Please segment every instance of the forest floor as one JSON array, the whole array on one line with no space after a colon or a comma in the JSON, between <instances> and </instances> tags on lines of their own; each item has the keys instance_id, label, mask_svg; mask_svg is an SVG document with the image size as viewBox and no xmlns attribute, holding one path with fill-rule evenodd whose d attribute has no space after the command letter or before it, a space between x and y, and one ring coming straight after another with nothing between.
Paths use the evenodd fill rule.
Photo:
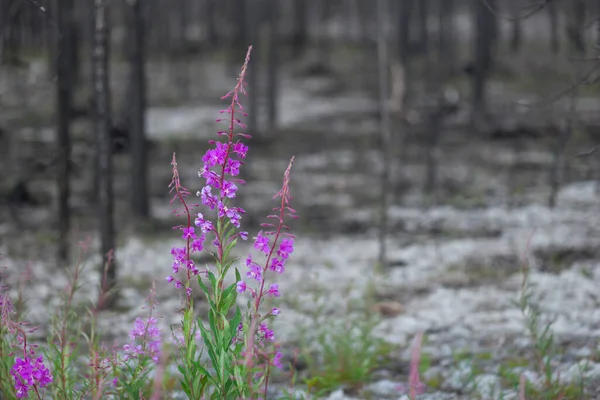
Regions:
<instances>
[{"instance_id":1,"label":"forest floor","mask_svg":"<svg viewBox=\"0 0 600 400\"><path fill-rule=\"evenodd\" d=\"M303 351L297 370L301 377L323 377L312 386L326 390L330 399L402 399L398 385L407 381L412 339L421 331L425 334L421 364L422 380L428 387L422 399L515 399L521 375L531 382L530 393L543 389L544 379L535 360L539 355L520 308L513 303L520 299L524 259L531 268L532 307L540 311L540 328L550 322L556 345L550 361L552 372L569 398L600 398L600 295L600 216L599 157L576 158L577 154L595 146L583 124L579 125L565 150L563 183L554 208L547 207L554 137L550 126L561 118L541 118L547 111L536 111L534 136L481 134L473 131L464 120L468 110L461 110L444 124L436 154L439 164L435 193L423 194L427 148L423 127L402 128L396 120L391 192L395 195L389 213L389 269L377 270L377 224L382 162L377 131L377 104L367 90L371 77L351 75L338 69L335 76L305 78L289 73L282 80L280 130L268 133L273 140L251 147L240 203L247 209L246 227L256 229L270 211L272 196L279 190L284 170L292 154L296 159L292 173L292 201L301 219L292 224L298 244L284 274L277 277L282 295L275 331L289 359L296 348ZM179 243L168 195L171 154L176 151L183 183L194 193L202 185L197 176L203 154L217 129L213 121L222 105L216 101L234 82L232 77L216 66L204 66L196 78L203 84L191 85L193 102L172 105L163 92L161 106L150 109L148 123L152 143L150 172L153 217L151 224L134 226L128 216L128 161L126 155L117 155L115 181L119 235L117 252L121 293L118 311L103 313L100 327L110 340L126 341L133 320L140 314L152 280L156 280L162 328L178 323L179 295L163 279L171 269L170 247ZM25 207L12 214L4 207L0 227L0 250L10 271L2 281L15 284L21 271L29 264L34 274L27 293L32 307L28 317L34 325L47 326L49 309L56 305L55 293L67 284L50 261L54 245L51 169L38 173L24 172L35 196L47 203L40 207ZM93 233L89 128L83 123L77 125L73 208L75 215L74 243ZM53 138L48 122L42 118L25 130L28 116L16 112L4 114L6 126L22 128L19 156L44 159L44 148ZM85 295L94 298L98 276L90 271ZM597 107L596 99L578 97L580 109ZM275 378L274 391L289 384L288 373ZM505 125L506 113L496 114L490 125ZM90 253L87 262L94 269L99 258ZM237 254L243 258L251 248L240 246ZM491 86L503 93L506 89L498 81ZM585 387L584 395L574 397L580 385Z\"/></svg>"}]
</instances>

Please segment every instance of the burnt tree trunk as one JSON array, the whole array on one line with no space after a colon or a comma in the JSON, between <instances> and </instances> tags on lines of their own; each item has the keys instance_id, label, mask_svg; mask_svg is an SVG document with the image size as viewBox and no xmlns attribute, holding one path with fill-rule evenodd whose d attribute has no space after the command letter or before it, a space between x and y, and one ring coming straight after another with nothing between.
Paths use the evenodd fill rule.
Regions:
<instances>
[{"instance_id":1,"label":"burnt tree trunk","mask_svg":"<svg viewBox=\"0 0 600 400\"><path fill-rule=\"evenodd\" d=\"M447 68L450 71L454 71L454 28L453 20L454 10L454 0L440 0L438 17L439 19L439 39L438 37L440 58L443 67Z\"/></svg>"},{"instance_id":2,"label":"burnt tree trunk","mask_svg":"<svg viewBox=\"0 0 600 400\"><path fill-rule=\"evenodd\" d=\"M115 255L114 201L112 178L111 107L110 103L109 68L109 25L107 5L107 0L93 0L93 18L94 34L92 48L92 71L93 93L93 121L97 152L96 173L98 185L97 200L98 198L97 212L100 234L100 246L101 258L103 261L102 274L107 263L111 263L107 276L107 288L113 288L116 280Z\"/></svg>"},{"instance_id":3,"label":"burnt tree trunk","mask_svg":"<svg viewBox=\"0 0 600 400\"><path fill-rule=\"evenodd\" d=\"M546 7L548 11L549 22L550 26L550 47L553 53L556 54L560 51L559 28L559 23L558 6L555 0L547 4Z\"/></svg>"},{"instance_id":4,"label":"burnt tree trunk","mask_svg":"<svg viewBox=\"0 0 600 400\"><path fill-rule=\"evenodd\" d=\"M219 44L219 37L217 27L217 12L218 0L206 0L206 4L205 11L207 15L206 21L207 29L208 47L213 49L218 48Z\"/></svg>"},{"instance_id":5,"label":"burnt tree trunk","mask_svg":"<svg viewBox=\"0 0 600 400\"><path fill-rule=\"evenodd\" d=\"M131 209L136 217L144 219L149 217L150 212L148 186L148 176L147 145L145 124L146 102L145 39L145 25L144 0L134 0L131 4L131 20L132 40L130 64L131 68L130 84L132 85L132 92L130 120L131 180Z\"/></svg>"},{"instance_id":6,"label":"burnt tree trunk","mask_svg":"<svg viewBox=\"0 0 600 400\"><path fill-rule=\"evenodd\" d=\"M516 54L521 50L523 32L522 25L522 19L519 17L520 3L519 1L512 0L510 5L512 10L512 15L513 19L511 22L511 30L510 49L511 53Z\"/></svg>"},{"instance_id":7,"label":"burnt tree trunk","mask_svg":"<svg viewBox=\"0 0 600 400\"><path fill-rule=\"evenodd\" d=\"M397 21L398 21L397 56L397 62L398 66L395 69L396 72L401 71L402 79L404 87L402 91L402 99L394 99L394 101L401 112L404 112L407 100L411 93L411 85L409 84L412 73L410 66L411 51L410 50L410 24L413 4L413 0L399 0Z\"/></svg>"},{"instance_id":8,"label":"burnt tree trunk","mask_svg":"<svg viewBox=\"0 0 600 400\"><path fill-rule=\"evenodd\" d=\"M57 152L58 216L58 227L59 233L58 256L59 262L68 262L69 256L70 209L69 205L70 189L70 168L71 148L70 125L72 110L73 72L71 66L73 48L71 39L72 29L72 20L73 0L58 0L55 4L56 18L58 31L57 36L56 49L57 97L56 101L57 111L56 119L57 127Z\"/></svg>"},{"instance_id":9,"label":"burnt tree trunk","mask_svg":"<svg viewBox=\"0 0 600 400\"><path fill-rule=\"evenodd\" d=\"M259 42L260 22L259 14L257 8L252 4L251 0L241 0L245 5L244 7L246 11L244 15L245 20L244 24L245 28L243 40L238 38L244 46L240 46L240 50L237 54L236 61L246 53L241 49L246 49L249 45L253 46L252 54L254 62L249 65L247 70L248 96L248 107L247 129L249 134L253 136L254 140L262 140L258 124L259 102L258 89L260 57L261 47Z\"/></svg>"},{"instance_id":10,"label":"burnt tree trunk","mask_svg":"<svg viewBox=\"0 0 600 400\"><path fill-rule=\"evenodd\" d=\"M428 25L429 7L428 0L418 0L419 20L419 36L418 40L419 46L419 53L427 57L429 49Z\"/></svg>"},{"instance_id":11,"label":"burnt tree trunk","mask_svg":"<svg viewBox=\"0 0 600 400\"><path fill-rule=\"evenodd\" d=\"M493 21L495 18L487 4L479 0L474 0L474 6L475 29L474 52L474 71L472 81L472 121L476 123L485 117L486 109L486 86L491 67L494 30ZM491 7L495 7L495 2L488 0Z\"/></svg>"},{"instance_id":12,"label":"burnt tree trunk","mask_svg":"<svg viewBox=\"0 0 600 400\"><path fill-rule=\"evenodd\" d=\"M568 14L569 14L568 21L566 28L567 32L567 37L573 48L578 54L585 54L585 47L584 30L583 28L585 19L586 7L585 0L570 0Z\"/></svg>"},{"instance_id":13,"label":"burnt tree trunk","mask_svg":"<svg viewBox=\"0 0 600 400\"><path fill-rule=\"evenodd\" d=\"M292 53L294 59L298 59L303 56L308 40L308 24L306 0L294 0L294 24L292 38Z\"/></svg>"},{"instance_id":14,"label":"burnt tree trunk","mask_svg":"<svg viewBox=\"0 0 600 400\"><path fill-rule=\"evenodd\" d=\"M278 30L279 12L279 0L268 0L269 26L268 38L269 44L268 52L267 93L268 108L267 109L267 130L270 132L276 129L278 116L278 87L279 81L278 77L279 61L279 34Z\"/></svg>"},{"instance_id":15,"label":"burnt tree trunk","mask_svg":"<svg viewBox=\"0 0 600 400\"><path fill-rule=\"evenodd\" d=\"M388 0L378 0L377 5L377 38L378 72L379 98L380 120L381 150L383 161L383 165L381 173L381 185L382 190L381 195L379 230L379 264L381 268L387 268L387 249L386 245L388 226L387 222L388 218L388 207L390 200L390 193L391 181L390 176L391 146L391 133L389 103L389 87L390 83L389 74L389 63L387 29L387 21L389 13Z\"/></svg>"}]
</instances>

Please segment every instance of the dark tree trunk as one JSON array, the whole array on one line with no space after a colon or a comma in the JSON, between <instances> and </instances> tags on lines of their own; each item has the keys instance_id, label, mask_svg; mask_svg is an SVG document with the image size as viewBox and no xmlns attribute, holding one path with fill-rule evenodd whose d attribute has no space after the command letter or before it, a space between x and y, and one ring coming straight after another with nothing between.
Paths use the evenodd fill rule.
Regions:
<instances>
[{"instance_id":1,"label":"dark tree trunk","mask_svg":"<svg viewBox=\"0 0 600 400\"><path fill-rule=\"evenodd\" d=\"M597 19L595 26L595 36L594 38L596 47L600 47L600 18ZM600 17L600 0L596 0L595 3L595 12L598 17Z\"/></svg>"},{"instance_id":2,"label":"dark tree trunk","mask_svg":"<svg viewBox=\"0 0 600 400\"><path fill-rule=\"evenodd\" d=\"M219 44L219 38L217 28L217 15L218 0L206 0L206 8L205 8L207 16L206 21L207 28L208 44L210 48L218 48Z\"/></svg>"},{"instance_id":3,"label":"dark tree trunk","mask_svg":"<svg viewBox=\"0 0 600 400\"><path fill-rule=\"evenodd\" d=\"M232 9L234 14L235 23L236 27L234 43L236 48L242 53L248 44L248 32L253 29L247 25L253 21L247 14L247 10L254 15L252 0L240 0L233 3ZM237 62L238 58L236 53L235 59Z\"/></svg>"},{"instance_id":4,"label":"dark tree trunk","mask_svg":"<svg viewBox=\"0 0 600 400\"><path fill-rule=\"evenodd\" d=\"M248 111L249 115L247 119L248 133L253 136L255 140L261 140L258 124L259 102L258 82L261 48L259 41L260 23L259 14L257 8L252 4L252 0L241 0L247 12L244 15L245 20L244 25L246 28L240 51L236 53L238 61L246 52L241 50L249 45L253 45L252 54L254 62L249 65L247 70L248 96Z\"/></svg>"},{"instance_id":5,"label":"dark tree trunk","mask_svg":"<svg viewBox=\"0 0 600 400\"><path fill-rule=\"evenodd\" d=\"M454 41L453 39L454 35L453 21L454 9L454 0L440 0L439 9L439 39L438 37L439 45L440 61L442 62L441 66L445 66L450 71L454 71L454 49L453 45Z\"/></svg>"},{"instance_id":6,"label":"dark tree trunk","mask_svg":"<svg viewBox=\"0 0 600 400\"><path fill-rule=\"evenodd\" d=\"M472 82L472 117L474 122L480 121L485 116L486 110L486 88L488 77L491 67L493 32L493 25L491 22L494 18L493 14L485 3L480 0L474 0L475 31L474 50L474 72ZM490 5L493 7L495 2L488 0Z\"/></svg>"},{"instance_id":7,"label":"dark tree trunk","mask_svg":"<svg viewBox=\"0 0 600 400\"><path fill-rule=\"evenodd\" d=\"M548 12L550 27L550 47L553 53L556 54L560 51L559 28L559 23L558 6L555 0L546 5Z\"/></svg>"},{"instance_id":8,"label":"dark tree trunk","mask_svg":"<svg viewBox=\"0 0 600 400\"><path fill-rule=\"evenodd\" d=\"M96 171L98 186L97 200L97 214L100 232L100 247L103 272L106 263L111 262L111 266L107 274L107 288L113 288L116 280L116 268L114 263L115 239L112 171L111 111L109 77L109 25L107 5L106 0L92 0L94 5L93 14L94 38L92 48L92 73L94 113L93 117L97 156Z\"/></svg>"},{"instance_id":9,"label":"dark tree trunk","mask_svg":"<svg viewBox=\"0 0 600 400\"><path fill-rule=\"evenodd\" d=\"M519 16L520 2L513 0L511 3L512 15L514 19L511 23L511 30L510 49L513 54L517 54L521 48L523 32L522 29L522 20Z\"/></svg>"},{"instance_id":10,"label":"dark tree trunk","mask_svg":"<svg viewBox=\"0 0 600 400\"><path fill-rule=\"evenodd\" d=\"M385 27L389 14L389 7L388 0L377 0L377 38L378 72L379 100L380 118L381 151L383 160L383 166L381 174L381 196L379 230L379 264L381 268L386 268L388 264L386 243L388 227L388 205L390 201L390 191L391 183L390 174L391 165L390 167L391 136L390 116L389 107L389 87L390 83L389 74L389 65L388 40Z\"/></svg>"},{"instance_id":11,"label":"dark tree trunk","mask_svg":"<svg viewBox=\"0 0 600 400\"><path fill-rule=\"evenodd\" d=\"M279 12L279 0L268 0L269 24L268 41L269 39L267 85L268 115L268 131L270 132L277 128L278 110L278 88L279 80L278 76L279 62L279 34L278 30Z\"/></svg>"},{"instance_id":12,"label":"dark tree trunk","mask_svg":"<svg viewBox=\"0 0 600 400\"><path fill-rule=\"evenodd\" d=\"M145 129L146 95L145 44L145 0L135 0L131 3L132 13L132 18L131 74L130 82L132 89L130 124L131 172L131 205L133 213L136 217L144 219L148 217L150 212L149 202L148 183L147 144Z\"/></svg>"},{"instance_id":13,"label":"dark tree trunk","mask_svg":"<svg viewBox=\"0 0 600 400\"><path fill-rule=\"evenodd\" d=\"M58 257L59 262L69 262L69 253L70 211L69 207L70 187L70 167L71 149L70 124L72 109L73 71L71 67L72 55L72 16L73 4L72 0L57 0L55 6L57 26L56 62L57 84L57 151L58 215L58 226L59 234Z\"/></svg>"},{"instance_id":14,"label":"dark tree trunk","mask_svg":"<svg viewBox=\"0 0 600 400\"><path fill-rule=\"evenodd\" d=\"M429 9L429 5L428 0L418 0L419 18L419 36L418 40L419 46L419 52L426 57L428 53L429 49L428 24Z\"/></svg>"},{"instance_id":15,"label":"dark tree trunk","mask_svg":"<svg viewBox=\"0 0 600 400\"><path fill-rule=\"evenodd\" d=\"M294 0L294 24L292 38L292 48L293 58L296 59L302 57L306 48L308 40L308 22L307 13L306 0Z\"/></svg>"},{"instance_id":16,"label":"dark tree trunk","mask_svg":"<svg viewBox=\"0 0 600 400\"><path fill-rule=\"evenodd\" d=\"M398 24L397 53L397 62L399 65L402 72L402 77L404 88L401 99L394 99L395 102L399 103L400 110L404 110L407 101L411 94L411 89L410 80L412 73L410 66L411 51L410 50L410 24L413 4L413 0L399 0L399 2L397 10L398 14L397 18ZM393 80L397 80L396 76Z\"/></svg>"},{"instance_id":17,"label":"dark tree trunk","mask_svg":"<svg viewBox=\"0 0 600 400\"><path fill-rule=\"evenodd\" d=\"M325 70L330 65L331 46L330 39L327 34L326 25L329 18L331 8L329 3L320 1L313 4L316 9L316 41L315 45L316 45L317 64Z\"/></svg>"},{"instance_id":18,"label":"dark tree trunk","mask_svg":"<svg viewBox=\"0 0 600 400\"><path fill-rule=\"evenodd\" d=\"M567 26L567 36L573 48L577 53L581 55L585 53L585 45L584 32L583 28L585 19L586 7L585 0L572 0L569 4L570 7L569 12L569 16Z\"/></svg>"},{"instance_id":19,"label":"dark tree trunk","mask_svg":"<svg viewBox=\"0 0 600 400\"><path fill-rule=\"evenodd\" d=\"M410 41L410 23L413 0L399 0L400 3L398 9L399 14L398 19L399 32L398 33L398 59L402 64L406 64L408 60L410 51L409 47Z\"/></svg>"}]
</instances>

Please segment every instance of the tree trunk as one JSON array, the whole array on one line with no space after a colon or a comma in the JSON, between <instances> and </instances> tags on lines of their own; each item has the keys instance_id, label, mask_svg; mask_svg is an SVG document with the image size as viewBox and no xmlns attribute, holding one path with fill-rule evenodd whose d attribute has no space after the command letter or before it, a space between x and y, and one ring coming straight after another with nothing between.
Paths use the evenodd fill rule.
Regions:
<instances>
[{"instance_id":1,"label":"tree trunk","mask_svg":"<svg viewBox=\"0 0 600 400\"><path fill-rule=\"evenodd\" d=\"M559 29L559 23L558 6L555 0L546 5L548 12L550 27L550 48L554 54L558 54L560 50Z\"/></svg>"},{"instance_id":2,"label":"tree trunk","mask_svg":"<svg viewBox=\"0 0 600 400\"><path fill-rule=\"evenodd\" d=\"M57 151L58 217L58 226L59 234L58 257L59 262L67 263L69 259L69 253L70 211L69 207L70 187L70 167L71 151L70 124L72 109L73 72L71 68L72 54L72 16L73 4L72 0L58 0L55 5L57 26L56 64L57 82Z\"/></svg>"},{"instance_id":3,"label":"tree trunk","mask_svg":"<svg viewBox=\"0 0 600 400\"><path fill-rule=\"evenodd\" d=\"M410 25L413 0L399 0L397 11L399 15L397 16L398 20L397 57L397 65L394 66L395 75L394 80L395 83L401 83L402 89L395 88L393 92L401 94L401 98L393 98L394 108L399 110L401 113L405 111L408 98L411 93L411 85L409 84L412 73L410 66L410 56L412 55L410 51Z\"/></svg>"},{"instance_id":4,"label":"tree trunk","mask_svg":"<svg viewBox=\"0 0 600 400\"><path fill-rule=\"evenodd\" d=\"M387 32L387 21L389 14L389 7L388 0L378 0L377 5L377 40L379 99L380 119L381 149L383 161L383 166L381 174L381 186L382 190L381 197L380 211L379 252L379 264L381 268L387 268L387 252L386 243L388 226L387 224L391 182L390 181L390 170L391 133L389 103L389 62Z\"/></svg>"},{"instance_id":5,"label":"tree trunk","mask_svg":"<svg viewBox=\"0 0 600 400\"><path fill-rule=\"evenodd\" d=\"M486 4L480 0L474 0L475 33L474 48L474 72L472 82L472 120L476 123L485 117L486 109L486 86L491 66L491 59L493 35L493 27L490 22L494 17ZM494 8L494 1L488 0L490 5Z\"/></svg>"},{"instance_id":6,"label":"tree trunk","mask_svg":"<svg viewBox=\"0 0 600 400\"><path fill-rule=\"evenodd\" d=\"M572 0L569 6L569 16L567 26L567 36L573 48L579 55L583 55L585 52L585 43L583 27L584 25L586 9L585 0Z\"/></svg>"},{"instance_id":7,"label":"tree trunk","mask_svg":"<svg viewBox=\"0 0 600 400\"><path fill-rule=\"evenodd\" d=\"M419 10L419 37L418 41L419 45L419 53L426 57L427 57L429 49L428 25L429 7L428 0L418 0Z\"/></svg>"},{"instance_id":8,"label":"tree trunk","mask_svg":"<svg viewBox=\"0 0 600 400\"><path fill-rule=\"evenodd\" d=\"M132 12L132 19L131 74L130 83L132 87L132 99L130 121L131 179L131 206L133 213L136 217L144 219L149 217L150 209L149 203L148 182L147 145L145 127L146 99L145 42L145 25L144 0L134 0L131 4Z\"/></svg>"},{"instance_id":9,"label":"tree trunk","mask_svg":"<svg viewBox=\"0 0 600 400\"><path fill-rule=\"evenodd\" d=\"M445 66L450 71L454 71L454 49L453 45L454 41L453 39L454 35L453 23L454 7L454 0L440 0L439 9L439 45L440 61L442 62L441 66Z\"/></svg>"},{"instance_id":10,"label":"tree trunk","mask_svg":"<svg viewBox=\"0 0 600 400\"><path fill-rule=\"evenodd\" d=\"M306 0L294 0L294 24L292 38L292 51L294 59L299 59L303 55L307 45L308 39L308 22L307 13Z\"/></svg>"},{"instance_id":11,"label":"tree trunk","mask_svg":"<svg viewBox=\"0 0 600 400\"><path fill-rule=\"evenodd\" d=\"M280 0L269 0L268 10L269 14L269 29L268 36L269 40L268 59L267 87L268 115L268 131L271 132L277 127L278 113L278 88L279 80L278 76L279 62L279 34L278 30L279 12L279 4Z\"/></svg>"},{"instance_id":12,"label":"tree trunk","mask_svg":"<svg viewBox=\"0 0 600 400\"><path fill-rule=\"evenodd\" d=\"M110 290L114 287L116 276L115 258L114 215L112 175L111 108L110 104L109 67L109 25L107 5L107 0L93 0L94 4L93 13L94 38L92 48L92 72L94 113L93 117L97 156L96 171L98 186L97 199L98 197L97 213L100 232L102 273L107 262L111 263L107 276L107 286Z\"/></svg>"},{"instance_id":13,"label":"tree trunk","mask_svg":"<svg viewBox=\"0 0 600 400\"><path fill-rule=\"evenodd\" d=\"M520 2L512 0L510 5L512 10L513 21L511 21L511 32L510 47L511 53L515 54L519 53L521 48L523 31L522 30L522 20L523 19L519 18Z\"/></svg>"},{"instance_id":14,"label":"tree trunk","mask_svg":"<svg viewBox=\"0 0 600 400\"><path fill-rule=\"evenodd\" d=\"M206 4L205 11L207 15L206 21L208 42L208 47L213 49L218 48L219 44L219 37L217 27L217 12L218 0L206 0Z\"/></svg>"},{"instance_id":15,"label":"tree trunk","mask_svg":"<svg viewBox=\"0 0 600 400\"><path fill-rule=\"evenodd\" d=\"M241 0L245 5L246 12L244 16L246 18L245 23L246 30L244 34L243 48L253 44L253 58L254 62L249 65L247 70L248 96L248 107L247 129L249 134L253 136L255 140L259 141L265 138L261 138L261 133L258 126L259 100L259 77L259 68L261 56L260 36L260 22L257 8L252 4L252 0ZM240 51L236 54L240 57L245 53L240 46Z\"/></svg>"}]
</instances>

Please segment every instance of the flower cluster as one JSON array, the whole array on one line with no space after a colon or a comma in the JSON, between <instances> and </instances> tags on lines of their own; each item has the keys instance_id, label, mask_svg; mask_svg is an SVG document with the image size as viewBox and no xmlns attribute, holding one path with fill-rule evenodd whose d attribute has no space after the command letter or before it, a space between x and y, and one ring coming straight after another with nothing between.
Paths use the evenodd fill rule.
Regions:
<instances>
[{"instance_id":1,"label":"flower cluster","mask_svg":"<svg viewBox=\"0 0 600 400\"><path fill-rule=\"evenodd\" d=\"M15 362L10 372L15 381L16 395L19 398L26 398L30 389L42 388L51 383L53 379L51 374L47 367L44 365L42 356L35 358L35 354L32 352L24 358L16 358Z\"/></svg>"},{"instance_id":2,"label":"flower cluster","mask_svg":"<svg viewBox=\"0 0 600 400\"><path fill-rule=\"evenodd\" d=\"M186 271L188 281L192 276L199 275L199 271L191 257L191 253L200 252L204 249L205 236L204 232L198 237L191 222L191 210L198 205L189 205L185 202L185 198L189 196L190 192L185 187L181 185L175 154L173 154L172 163L172 180L170 184L171 192L175 192L171 203L177 200L182 204L183 210L178 212L177 210L172 211L178 216L186 214L187 218L187 226L177 226L173 229L178 229L182 231L182 238L185 242L185 247L174 247L170 250L174 260L172 266L172 275L167 276L166 280L170 283L174 282L175 287L180 289L185 286L183 282L174 277L181 271ZM191 288L186 287L186 293L188 297L191 295Z\"/></svg>"},{"instance_id":3,"label":"flower cluster","mask_svg":"<svg viewBox=\"0 0 600 400\"><path fill-rule=\"evenodd\" d=\"M125 344L122 349L126 352L125 361L131 358L139 357L141 355L147 355L152 358L152 360L158 363L160 357L161 335L161 329L157 327L157 321L155 317L150 317L145 321L139 317L134 321L134 327L130 332L130 338L137 344Z\"/></svg>"},{"instance_id":4,"label":"flower cluster","mask_svg":"<svg viewBox=\"0 0 600 400\"><path fill-rule=\"evenodd\" d=\"M156 303L155 297L156 291L155 282L153 282L147 301L149 312L146 319L137 317L131 330L129 336L134 344L126 344L122 347L125 353L124 361L142 356L150 357L156 363L158 363L161 355L161 337L162 333L160 328L157 325L157 319L153 314Z\"/></svg>"},{"instance_id":5,"label":"flower cluster","mask_svg":"<svg viewBox=\"0 0 600 400\"><path fill-rule=\"evenodd\" d=\"M259 307L265 297L280 297L281 294L277 282L266 286L266 275L269 270L277 274L282 274L285 270L285 264L294 250L294 235L287 232L289 228L284 221L284 217L297 218L295 210L290 207L289 178L290 172L293 162L292 158L285 172L282 189L273 198L280 198L280 205L272 210L276 213L267 217L271 219L276 219L277 223L266 223L261 225L266 231L261 230L255 239L253 248L261 252L266 259L262 264L254 260L249 254L244 263L248 269L246 273L247 278L257 281L256 288L251 287L245 280L237 281L236 289L238 293L249 292L254 301L254 308L252 314L252 321L259 321L256 342L252 344L256 349L246 349L247 357L255 351L259 354L265 354L264 349L275 341L275 336L272 330L268 328L264 318L278 316L280 312L279 308L274 308L262 319L259 314ZM274 355L271 361L274 366L281 367L281 354L275 345Z\"/></svg>"},{"instance_id":6,"label":"flower cluster","mask_svg":"<svg viewBox=\"0 0 600 400\"><path fill-rule=\"evenodd\" d=\"M226 141L212 140L208 143L214 147L207 150L202 158L203 166L198 175L205 181L205 185L197 194L203 204L211 210L216 210L217 216L220 222L228 222L240 229L240 221L245 210L239 207L229 205L229 200L235 198L239 185L245 184L243 180L238 178L243 161L247 157L248 146L241 142L239 138L251 138L246 134L235 131L236 127L245 128L237 114L247 116L239 100L239 94L245 94L244 85L244 80L250 55L250 49L240 73L236 87L221 99L231 98L231 102L228 108L220 110L220 114L229 114L227 121L229 125L228 131L217 131L218 136L226 136ZM189 195L189 191L181 185L176 160L173 154L173 178L170 186L175 193L174 200L178 199L185 209L181 214L187 214L188 220L187 227L177 226L183 233L182 237L186 242L186 246L180 248L176 247L171 250L174 260L172 268L174 275L167 276L166 280L170 283L174 282L175 287L179 289L186 286L183 282L173 277L181 270L187 271L187 277L188 281L200 272L191 258L191 254L203 251L207 234L213 234L216 238L211 242L221 250L228 243L222 243L224 238L220 237L214 224L201 213L197 214L192 227L192 210L197 205L189 206L185 203L185 198ZM231 241L238 237L246 241L248 233L242 231L227 239ZM187 285L186 292L188 299L191 294L191 288ZM196 226L202 233L196 234ZM224 121L226 119L220 118L216 122Z\"/></svg>"},{"instance_id":7,"label":"flower cluster","mask_svg":"<svg viewBox=\"0 0 600 400\"><path fill-rule=\"evenodd\" d=\"M291 208L289 203L291 198L289 194L289 175L293 161L293 157L285 173L283 187L275 196L281 198L281 205L272 210L278 214L269 215L268 218L278 220L276 224L267 223L260 225L264 228L271 229L264 232L261 230L255 239L253 247L262 253L267 260L262 265L253 259L251 254L245 259L245 264L248 269L246 277L258 281L258 289L253 289L244 281L237 282L237 292L242 293L248 291L255 300L255 311L257 311L262 300L263 296L274 297L280 297L279 285L275 283L269 285L268 290L265 286L265 274L269 270L278 274L282 274L285 270L285 264L294 250L294 235L283 231L288 231L289 227L284 223L284 217L297 218L295 210ZM272 315L279 315L279 309L273 309L278 311ZM269 237L273 237L272 243Z\"/></svg>"},{"instance_id":8,"label":"flower cluster","mask_svg":"<svg viewBox=\"0 0 600 400\"><path fill-rule=\"evenodd\" d=\"M242 128L246 127L236 114L247 116L239 100L239 94L245 94L244 81L249 54L240 74L236 87L221 99L231 98L231 102L227 109L220 110L220 114L229 114L228 118L218 118L216 122L226 121L229 126L228 131L219 131L217 135L226 137L226 142L212 140L208 142L215 147L208 149L202 159L204 164L198 175L206 181L204 187L197 193L203 204L212 210L217 210L218 219L226 219L234 226L240 229L240 222L244 209L228 205L228 200L236 197L236 193L240 184L244 184L244 181L238 178L243 161L247 157L248 147L239 138L249 138L249 135L234 131L236 127ZM202 214L198 214L195 224L205 232L214 231L213 227L204 218ZM247 237L247 233L243 232L239 234L242 238Z\"/></svg>"}]
</instances>

